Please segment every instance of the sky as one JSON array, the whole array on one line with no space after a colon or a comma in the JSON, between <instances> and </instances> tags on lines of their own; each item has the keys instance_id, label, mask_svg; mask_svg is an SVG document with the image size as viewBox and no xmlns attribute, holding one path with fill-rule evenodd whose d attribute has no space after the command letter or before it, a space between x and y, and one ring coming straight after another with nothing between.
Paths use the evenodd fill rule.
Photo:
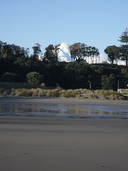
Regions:
<instances>
[{"instance_id":1,"label":"sky","mask_svg":"<svg viewBox=\"0 0 128 171\"><path fill-rule=\"evenodd\" d=\"M65 42L70 45L74 43L79 42L98 48L101 54L104 54L104 50L107 46L114 45L120 46L120 42L118 40L122 33L128 26L128 0L62 0L12 0L0 0L0 40L7 43L11 44L15 44L26 48L30 48L30 52L33 46L37 43L41 44L41 49L44 53L46 47L50 44L56 45Z\"/></svg>"}]
</instances>

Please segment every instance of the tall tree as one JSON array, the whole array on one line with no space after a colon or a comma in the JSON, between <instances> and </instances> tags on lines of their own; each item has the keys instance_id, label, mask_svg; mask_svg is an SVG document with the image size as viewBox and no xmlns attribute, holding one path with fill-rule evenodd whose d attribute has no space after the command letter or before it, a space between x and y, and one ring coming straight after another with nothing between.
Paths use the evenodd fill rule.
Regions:
<instances>
[{"instance_id":1,"label":"tall tree","mask_svg":"<svg viewBox=\"0 0 128 171\"><path fill-rule=\"evenodd\" d=\"M36 59L41 52L41 45L38 43L36 43L35 46L32 47L33 51L33 57L36 57Z\"/></svg>"},{"instance_id":2,"label":"tall tree","mask_svg":"<svg viewBox=\"0 0 128 171\"><path fill-rule=\"evenodd\" d=\"M95 56L96 58L99 54L99 50L97 48L90 46L85 45L87 44L81 43L75 43L73 44L69 47L70 49L71 57L75 59L75 60L79 60L81 59L85 60L87 58L85 57L90 57L93 64L94 58Z\"/></svg>"},{"instance_id":3,"label":"tall tree","mask_svg":"<svg viewBox=\"0 0 128 171\"><path fill-rule=\"evenodd\" d=\"M5 43L1 41L0 42L0 57L4 58L13 59L14 61L15 58L22 57L28 57L29 56L28 53L28 49L26 49L17 45L13 44L7 44L5 41Z\"/></svg>"},{"instance_id":4,"label":"tall tree","mask_svg":"<svg viewBox=\"0 0 128 171\"><path fill-rule=\"evenodd\" d=\"M109 46L104 50L107 55L108 55L108 59L111 63L112 65L114 62L115 61L118 59L119 55L119 51L120 51L118 47L114 45L110 46Z\"/></svg>"},{"instance_id":5,"label":"tall tree","mask_svg":"<svg viewBox=\"0 0 128 171\"><path fill-rule=\"evenodd\" d=\"M12 50L12 45L8 44L5 42L3 45L2 52L3 58L13 59L12 58L14 57L13 48Z\"/></svg>"},{"instance_id":6,"label":"tall tree","mask_svg":"<svg viewBox=\"0 0 128 171\"><path fill-rule=\"evenodd\" d=\"M96 59L99 54L99 50L95 47L89 46L88 53L88 57L90 57L93 64L94 60L94 56Z\"/></svg>"},{"instance_id":7,"label":"tall tree","mask_svg":"<svg viewBox=\"0 0 128 171\"><path fill-rule=\"evenodd\" d=\"M49 46L45 48L46 52L45 50L44 56L44 60L46 60L50 62L57 62L58 57L57 52L57 48L55 47L51 44Z\"/></svg>"},{"instance_id":8,"label":"tall tree","mask_svg":"<svg viewBox=\"0 0 128 171\"><path fill-rule=\"evenodd\" d=\"M0 58L3 58L2 49L3 51L3 43L4 42L0 41Z\"/></svg>"},{"instance_id":9,"label":"tall tree","mask_svg":"<svg viewBox=\"0 0 128 171\"><path fill-rule=\"evenodd\" d=\"M77 42L79 43L75 43L73 44L69 47L71 56L73 58L76 60L84 59L84 58L86 55L86 48L87 46L83 43Z\"/></svg>"},{"instance_id":10,"label":"tall tree","mask_svg":"<svg viewBox=\"0 0 128 171\"><path fill-rule=\"evenodd\" d=\"M128 66L128 45L124 45L120 46L120 59L124 61L126 61L126 66Z\"/></svg>"},{"instance_id":11,"label":"tall tree","mask_svg":"<svg viewBox=\"0 0 128 171\"><path fill-rule=\"evenodd\" d=\"M126 66L128 66L128 30L126 27L126 29L119 38L121 39L119 40L122 44L123 43L120 48L120 58L121 60L125 60L126 62Z\"/></svg>"},{"instance_id":12,"label":"tall tree","mask_svg":"<svg viewBox=\"0 0 128 171\"><path fill-rule=\"evenodd\" d=\"M122 43L128 44L128 29L126 28L124 32L122 32L121 36L119 37L120 39L118 40Z\"/></svg>"}]
</instances>

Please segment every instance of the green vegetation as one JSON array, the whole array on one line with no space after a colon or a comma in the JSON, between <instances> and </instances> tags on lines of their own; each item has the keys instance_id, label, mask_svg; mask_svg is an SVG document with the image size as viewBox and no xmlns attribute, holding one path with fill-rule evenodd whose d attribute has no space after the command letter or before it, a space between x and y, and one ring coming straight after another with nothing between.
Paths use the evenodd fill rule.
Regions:
<instances>
[{"instance_id":1,"label":"green vegetation","mask_svg":"<svg viewBox=\"0 0 128 171\"><path fill-rule=\"evenodd\" d=\"M76 43L72 44L69 48L70 48L71 57L75 59L76 60L81 61L79 60L83 60L87 57L90 57L93 64L94 58L95 56L96 58L99 54L99 50L96 48L91 46L87 46L87 45L83 43L83 44L79 42L80 43Z\"/></svg>"},{"instance_id":2,"label":"green vegetation","mask_svg":"<svg viewBox=\"0 0 128 171\"><path fill-rule=\"evenodd\" d=\"M117 61L119 57L119 52L120 52L118 47L114 45L113 46L109 46L104 50L107 55L108 55L108 59L111 63L112 64L115 62L113 61Z\"/></svg>"},{"instance_id":3,"label":"green vegetation","mask_svg":"<svg viewBox=\"0 0 128 171\"><path fill-rule=\"evenodd\" d=\"M26 75L26 79L28 83L39 84L42 82L42 76L37 72L31 72Z\"/></svg>"},{"instance_id":4,"label":"green vegetation","mask_svg":"<svg viewBox=\"0 0 128 171\"><path fill-rule=\"evenodd\" d=\"M118 40L122 43L121 46L118 47L114 45L110 46L108 46L105 50L104 49L105 53L107 53L109 61L113 64L113 62L118 60L119 59L126 62L126 66L128 66L128 32L127 27L126 29L119 38L121 38Z\"/></svg>"},{"instance_id":5,"label":"green vegetation","mask_svg":"<svg viewBox=\"0 0 128 171\"><path fill-rule=\"evenodd\" d=\"M14 73L5 72L7 73L3 73L1 77L1 81L4 82L18 82L19 81L19 77L18 74Z\"/></svg>"},{"instance_id":6,"label":"green vegetation","mask_svg":"<svg viewBox=\"0 0 128 171\"><path fill-rule=\"evenodd\" d=\"M128 80L128 32L127 30L121 34L119 41L123 44L119 47L115 46L116 45L106 47L105 51L108 55L109 60L111 64L106 63L98 64L93 64L94 61L94 57L98 57L99 53L98 49L92 46L89 46L83 43L76 43L72 44L69 48L70 49L71 57L75 59L73 62L59 62L57 58L58 58L58 52L59 46L50 45L46 47L43 60L39 60L39 56L41 53L41 48L40 44L36 43L32 48L33 50L33 54L29 55L29 50L19 46L12 44L8 44L4 42L0 41L0 83L1 93L4 88L6 94L15 93L15 89L18 89L16 94L23 95L27 95L42 96L46 95L52 97L56 97L60 96L60 92L64 97L74 97L81 96L86 97L86 95L79 94L79 92L76 92L75 89L90 89L90 84L92 90L96 90L100 89L107 90L111 89L115 91L119 88L127 88ZM119 59L126 61L126 66L119 66L113 63ZM88 64L85 60L91 58L92 64ZM56 87L60 87L60 89L63 89L62 92L57 90L56 91ZM92 96L96 97L98 96L93 94Z\"/></svg>"},{"instance_id":7,"label":"green vegetation","mask_svg":"<svg viewBox=\"0 0 128 171\"><path fill-rule=\"evenodd\" d=\"M102 89L106 90L110 90L113 89L111 90L115 89L116 83L116 79L114 74L110 74L109 76L105 75L104 74L101 78L101 81Z\"/></svg>"},{"instance_id":8,"label":"green vegetation","mask_svg":"<svg viewBox=\"0 0 128 171\"><path fill-rule=\"evenodd\" d=\"M76 96L80 94L80 91L78 90L69 90L71 89L63 91L60 92L63 97L68 97L66 98L73 97L78 97Z\"/></svg>"},{"instance_id":9,"label":"green vegetation","mask_svg":"<svg viewBox=\"0 0 128 171\"><path fill-rule=\"evenodd\" d=\"M85 89L77 89L71 90L73 89L65 90L61 90L55 89L49 90L51 89L34 88L30 89L24 88L17 88L19 89L12 88L10 89L0 88L0 96L14 96L35 97L55 97L72 98L76 98L95 99L105 99L118 100L122 100L127 98L121 94L118 93L112 90L98 90L92 91Z\"/></svg>"}]
</instances>

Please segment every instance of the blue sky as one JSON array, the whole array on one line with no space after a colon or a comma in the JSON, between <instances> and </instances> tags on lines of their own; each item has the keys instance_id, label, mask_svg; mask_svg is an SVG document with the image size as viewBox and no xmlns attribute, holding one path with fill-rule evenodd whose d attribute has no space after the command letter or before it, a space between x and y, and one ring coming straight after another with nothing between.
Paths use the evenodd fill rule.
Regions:
<instances>
[{"instance_id":1,"label":"blue sky","mask_svg":"<svg viewBox=\"0 0 128 171\"><path fill-rule=\"evenodd\" d=\"M120 42L117 41L119 37L128 25L128 0L65 0L21 0L0 0L0 40L12 44L16 44L26 48L28 47L31 48L36 43L40 43L42 51L50 44L55 45L64 42L68 43L70 45L76 42L80 42L89 45L94 46L99 49L100 53L103 53L105 48L110 45L120 45Z\"/></svg>"}]
</instances>

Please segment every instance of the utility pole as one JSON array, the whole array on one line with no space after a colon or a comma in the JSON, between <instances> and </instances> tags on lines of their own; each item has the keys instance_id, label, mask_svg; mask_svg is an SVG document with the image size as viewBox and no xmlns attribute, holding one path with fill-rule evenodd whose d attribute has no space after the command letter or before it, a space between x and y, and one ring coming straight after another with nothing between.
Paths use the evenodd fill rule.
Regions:
<instances>
[{"instance_id":1,"label":"utility pole","mask_svg":"<svg viewBox=\"0 0 128 171\"><path fill-rule=\"evenodd\" d=\"M120 86L119 83L119 79L118 81L118 90Z\"/></svg>"},{"instance_id":2,"label":"utility pole","mask_svg":"<svg viewBox=\"0 0 128 171\"><path fill-rule=\"evenodd\" d=\"M91 81L87 81L89 82L89 87L91 91Z\"/></svg>"}]
</instances>

